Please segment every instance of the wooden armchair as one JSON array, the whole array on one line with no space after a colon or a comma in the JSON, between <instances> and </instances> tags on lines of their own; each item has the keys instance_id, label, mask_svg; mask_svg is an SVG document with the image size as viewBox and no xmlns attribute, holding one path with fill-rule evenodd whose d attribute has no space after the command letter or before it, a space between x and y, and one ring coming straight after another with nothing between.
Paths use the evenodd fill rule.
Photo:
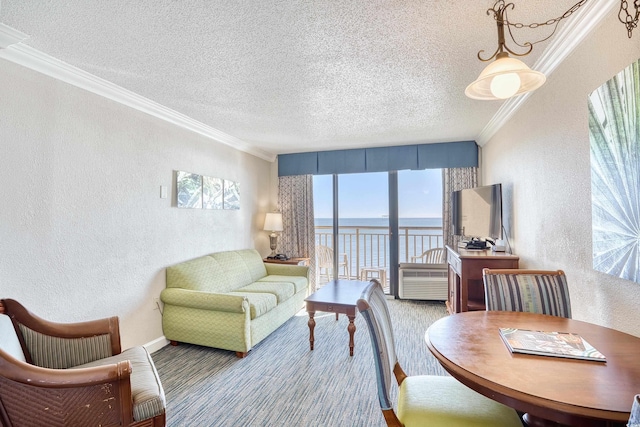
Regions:
<instances>
[{"instance_id":1,"label":"wooden armchair","mask_svg":"<svg viewBox=\"0 0 640 427\"><path fill-rule=\"evenodd\" d=\"M164 393L151 357L143 347L135 347L121 352L118 317L114 317L86 322L65 324L46 321L31 313L15 300L3 299L0 303L0 427L73 426L114 426L165 427L165 400Z\"/></svg>"}]
</instances>

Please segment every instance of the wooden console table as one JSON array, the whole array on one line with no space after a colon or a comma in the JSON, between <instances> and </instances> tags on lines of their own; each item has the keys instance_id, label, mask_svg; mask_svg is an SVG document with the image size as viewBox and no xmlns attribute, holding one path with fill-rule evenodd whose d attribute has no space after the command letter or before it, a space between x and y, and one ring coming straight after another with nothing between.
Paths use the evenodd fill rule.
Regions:
<instances>
[{"instance_id":1,"label":"wooden console table","mask_svg":"<svg viewBox=\"0 0 640 427\"><path fill-rule=\"evenodd\" d=\"M518 268L519 257L503 252L494 252L490 250L476 250L456 249L446 245L447 252L448 274L448 295L447 308L450 313L456 313L475 310L485 310L484 293L484 286L482 276L482 268L489 268L495 269Z\"/></svg>"}]
</instances>

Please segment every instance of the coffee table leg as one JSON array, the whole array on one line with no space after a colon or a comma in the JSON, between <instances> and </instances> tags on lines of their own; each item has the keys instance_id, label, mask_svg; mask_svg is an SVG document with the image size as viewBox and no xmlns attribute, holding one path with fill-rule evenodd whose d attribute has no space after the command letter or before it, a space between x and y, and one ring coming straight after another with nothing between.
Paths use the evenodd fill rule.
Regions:
<instances>
[{"instance_id":1,"label":"coffee table leg","mask_svg":"<svg viewBox=\"0 0 640 427\"><path fill-rule=\"evenodd\" d=\"M354 336L356 329L355 322L354 324L355 316L348 315L349 321L348 330L350 338L349 339L350 356L353 356L354 350Z\"/></svg>"},{"instance_id":2,"label":"coffee table leg","mask_svg":"<svg viewBox=\"0 0 640 427\"><path fill-rule=\"evenodd\" d=\"M312 351L314 348L314 330L316 323L314 319L314 316L315 312L313 311L309 311L309 319L308 323L310 334L309 340L310 344L310 350Z\"/></svg>"}]
</instances>

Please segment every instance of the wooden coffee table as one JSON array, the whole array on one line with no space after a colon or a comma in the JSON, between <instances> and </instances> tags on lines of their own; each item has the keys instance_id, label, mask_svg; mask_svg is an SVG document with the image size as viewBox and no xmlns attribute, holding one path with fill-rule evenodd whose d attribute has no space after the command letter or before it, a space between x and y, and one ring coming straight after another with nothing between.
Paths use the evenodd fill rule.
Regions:
<instances>
[{"instance_id":1,"label":"wooden coffee table","mask_svg":"<svg viewBox=\"0 0 640 427\"><path fill-rule=\"evenodd\" d=\"M316 323L314 319L315 312L319 311L336 313L336 321L340 313L347 315L349 322L347 329L349 333L349 342L350 356L353 356L354 348L354 336L356 329L354 322L358 311L356 304L362 293L365 288L369 283L368 281L335 280L327 283L317 291L305 299L306 303L306 309L309 315L309 319L308 323L310 334L310 350L314 350L314 330Z\"/></svg>"}]
</instances>

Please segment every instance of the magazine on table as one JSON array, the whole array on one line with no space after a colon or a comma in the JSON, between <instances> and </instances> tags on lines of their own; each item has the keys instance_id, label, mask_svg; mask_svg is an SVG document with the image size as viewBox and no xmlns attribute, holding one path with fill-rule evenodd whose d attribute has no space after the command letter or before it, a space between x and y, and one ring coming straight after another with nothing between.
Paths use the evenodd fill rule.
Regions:
<instances>
[{"instance_id":1,"label":"magazine on table","mask_svg":"<svg viewBox=\"0 0 640 427\"><path fill-rule=\"evenodd\" d=\"M559 332L550 332L511 328L499 328L501 337L511 352L547 356L599 361L606 362L605 356L593 347L578 334Z\"/></svg>"}]
</instances>

